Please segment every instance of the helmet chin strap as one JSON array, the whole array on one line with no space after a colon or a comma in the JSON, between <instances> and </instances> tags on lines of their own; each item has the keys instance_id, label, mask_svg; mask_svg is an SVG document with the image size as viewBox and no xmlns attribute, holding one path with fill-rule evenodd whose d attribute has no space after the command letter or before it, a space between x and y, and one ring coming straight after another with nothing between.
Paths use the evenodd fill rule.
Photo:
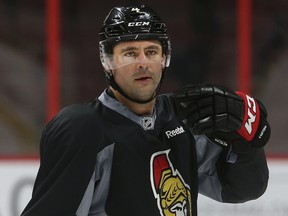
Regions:
<instances>
[{"instance_id":1,"label":"helmet chin strap","mask_svg":"<svg viewBox=\"0 0 288 216\"><path fill-rule=\"evenodd\" d=\"M153 96L150 98L146 100L142 100L133 98L131 97L123 91L120 87L116 82L114 78L113 74L106 71L105 70L106 76L106 80L107 78L108 83L112 88L116 90L123 96L129 100L135 103L141 104L145 104L150 102L156 97L159 92L162 85L163 79L164 79L165 69L163 69L162 75L159 83L155 91Z\"/></svg>"}]
</instances>

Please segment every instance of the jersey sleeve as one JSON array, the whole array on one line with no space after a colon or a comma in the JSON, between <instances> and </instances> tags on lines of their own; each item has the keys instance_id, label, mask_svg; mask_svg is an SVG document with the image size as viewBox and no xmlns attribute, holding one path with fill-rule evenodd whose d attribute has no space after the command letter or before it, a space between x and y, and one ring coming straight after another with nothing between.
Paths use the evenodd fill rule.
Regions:
<instances>
[{"instance_id":1,"label":"jersey sleeve","mask_svg":"<svg viewBox=\"0 0 288 216\"><path fill-rule=\"evenodd\" d=\"M268 183L269 176L269 172L267 164L266 159L265 153L263 148L254 148L247 153L237 154L237 159L235 163L227 163L225 160L225 156L228 153L224 153L220 159L217 165L218 172L222 187L222 201L228 203L241 203L259 198L266 191Z\"/></svg>"},{"instance_id":2,"label":"jersey sleeve","mask_svg":"<svg viewBox=\"0 0 288 216\"><path fill-rule=\"evenodd\" d=\"M99 127L97 121L92 113L93 111L87 107L78 105L73 105L62 110L45 128L42 135L40 145L40 165L34 186L31 200L21 214L23 216L48 216L52 215L56 216L71 215L75 214L91 178L93 174L95 166L95 153L97 150L97 140L99 140L99 133L95 133Z\"/></svg>"},{"instance_id":3,"label":"jersey sleeve","mask_svg":"<svg viewBox=\"0 0 288 216\"><path fill-rule=\"evenodd\" d=\"M267 187L269 173L266 161L265 153L263 149L255 149L249 153L234 155L230 152L225 150L218 145L212 142L205 136L199 135L201 136L194 136L196 141L196 147L198 167L198 175L199 193L200 193L217 201L228 203L240 203L255 199L261 196L265 191ZM230 160L232 154L235 159Z\"/></svg>"}]
</instances>

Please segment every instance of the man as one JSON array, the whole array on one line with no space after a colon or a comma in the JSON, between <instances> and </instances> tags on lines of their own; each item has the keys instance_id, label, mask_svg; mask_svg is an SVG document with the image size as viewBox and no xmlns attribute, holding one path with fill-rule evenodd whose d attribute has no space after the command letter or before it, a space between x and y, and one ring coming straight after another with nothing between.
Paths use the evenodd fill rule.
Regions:
<instances>
[{"instance_id":1,"label":"man","mask_svg":"<svg viewBox=\"0 0 288 216\"><path fill-rule=\"evenodd\" d=\"M187 86L172 94L157 95L164 77L165 69L169 66L171 49L166 27L157 14L145 5L112 8L106 19L100 32L100 55L109 86L98 98L86 104L71 105L63 109L48 124L43 132L40 147L41 157L39 170L34 186L32 198L21 215L29 216L108 215L178 216L183 215L197 216L197 196L199 192L220 202L239 203L258 198L266 191L268 177L268 171L263 147L268 141L270 134L270 127L266 120L266 112L264 107L258 100L239 92L235 93L222 87L209 84Z\"/></svg>"}]
</instances>

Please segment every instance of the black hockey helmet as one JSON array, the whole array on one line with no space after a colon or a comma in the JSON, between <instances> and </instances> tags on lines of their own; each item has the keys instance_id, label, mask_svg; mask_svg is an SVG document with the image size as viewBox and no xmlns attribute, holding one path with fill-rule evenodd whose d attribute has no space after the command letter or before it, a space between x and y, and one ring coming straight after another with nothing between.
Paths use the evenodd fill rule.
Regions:
<instances>
[{"instance_id":1,"label":"black hockey helmet","mask_svg":"<svg viewBox=\"0 0 288 216\"><path fill-rule=\"evenodd\" d=\"M171 55L171 51L170 42L169 38L167 34L167 28L165 23L161 21L161 18L150 8L143 4L138 6L116 7L112 8L112 9L104 20L103 25L100 31L99 36L100 56L102 64L106 68L104 56L112 54L114 46L119 42L124 41L152 39L160 40L162 47L163 53L166 57L165 68L169 67Z\"/></svg>"}]
</instances>

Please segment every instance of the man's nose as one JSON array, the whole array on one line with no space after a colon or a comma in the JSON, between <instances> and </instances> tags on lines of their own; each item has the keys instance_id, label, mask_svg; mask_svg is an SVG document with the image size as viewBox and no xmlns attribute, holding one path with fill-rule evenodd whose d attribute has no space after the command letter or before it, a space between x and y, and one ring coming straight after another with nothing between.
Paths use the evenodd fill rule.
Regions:
<instances>
[{"instance_id":1,"label":"man's nose","mask_svg":"<svg viewBox=\"0 0 288 216\"><path fill-rule=\"evenodd\" d=\"M137 57L137 60L140 62L147 62L148 60L148 59L144 51L143 51L139 53Z\"/></svg>"},{"instance_id":2,"label":"man's nose","mask_svg":"<svg viewBox=\"0 0 288 216\"><path fill-rule=\"evenodd\" d=\"M144 52L141 52L137 57L137 64L139 68L144 69L148 68L148 65L149 61L147 57Z\"/></svg>"}]
</instances>

